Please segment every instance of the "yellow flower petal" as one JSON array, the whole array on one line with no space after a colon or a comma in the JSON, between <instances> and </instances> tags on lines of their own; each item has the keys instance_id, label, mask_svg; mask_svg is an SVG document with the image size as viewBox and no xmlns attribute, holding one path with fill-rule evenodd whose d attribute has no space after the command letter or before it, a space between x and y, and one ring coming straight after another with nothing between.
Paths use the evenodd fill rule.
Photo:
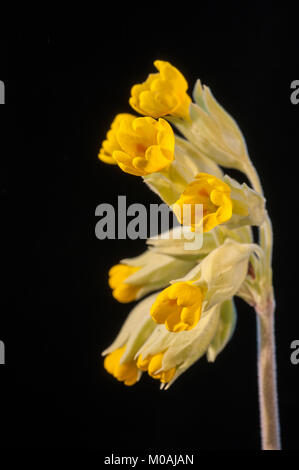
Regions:
<instances>
[{"instance_id":1,"label":"yellow flower petal","mask_svg":"<svg viewBox=\"0 0 299 470\"><path fill-rule=\"evenodd\" d=\"M113 152L116 150L121 150L120 146L117 139L116 133L120 125L120 122L125 119L126 120L131 121L135 119L135 116L125 113L121 113L116 116L111 125L110 129L107 133L106 138L103 142L100 150L98 156L100 160L106 163L116 165L117 163L113 156Z\"/></svg>"},{"instance_id":2,"label":"yellow flower petal","mask_svg":"<svg viewBox=\"0 0 299 470\"><path fill-rule=\"evenodd\" d=\"M138 368L136 364L136 361L132 360L121 364L120 362L123 355L125 351L126 346L117 349L111 353L106 356L104 362L104 368L112 375L118 380L123 382L129 386L134 384L137 382L139 373L138 372Z\"/></svg>"},{"instance_id":3,"label":"yellow flower petal","mask_svg":"<svg viewBox=\"0 0 299 470\"><path fill-rule=\"evenodd\" d=\"M137 367L143 371L147 371L152 378L157 379L161 381L161 383L167 383L172 379L175 374L176 368L174 367L167 370L163 370L162 361L163 363L163 357L164 353L160 353L156 354L143 359L140 354L137 361Z\"/></svg>"},{"instance_id":4,"label":"yellow flower petal","mask_svg":"<svg viewBox=\"0 0 299 470\"><path fill-rule=\"evenodd\" d=\"M115 299L122 303L127 303L136 300L137 295L139 290L140 290L140 286L131 285L125 282L127 278L140 269L140 267L124 265L125 264L119 264L112 267L109 272L109 278L108 283L112 290L112 294Z\"/></svg>"}]
</instances>

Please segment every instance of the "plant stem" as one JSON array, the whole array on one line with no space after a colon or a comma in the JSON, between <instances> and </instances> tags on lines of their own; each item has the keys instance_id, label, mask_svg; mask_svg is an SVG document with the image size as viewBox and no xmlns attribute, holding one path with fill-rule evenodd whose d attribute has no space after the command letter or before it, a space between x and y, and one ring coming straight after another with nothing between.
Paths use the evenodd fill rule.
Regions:
<instances>
[{"instance_id":1,"label":"plant stem","mask_svg":"<svg viewBox=\"0 0 299 470\"><path fill-rule=\"evenodd\" d=\"M274 301L272 297L268 302L266 308L262 311L257 310L258 364L258 382L259 394L260 416L261 433L262 439L262 450L281 450L280 438L279 419L276 380L275 350L274 327Z\"/></svg>"},{"instance_id":2,"label":"plant stem","mask_svg":"<svg viewBox=\"0 0 299 470\"><path fill-rule=\"evenodd\" d=\"M276 372L275 341L274 317L275 305L272 283L272 260L273 240L272 223L267 212L265 220L260 228L260 244L265 254L265 294L264 299L261 299L260 305L256 305L257 321L258 371L258 381L261 433L263 450L277 450L281 449L280 438L280 432L277 389ZM258 175L248 156L248 164L245 171L254 189L258 192L263 195L263 189Z\"/></svg>"}]
</instances>

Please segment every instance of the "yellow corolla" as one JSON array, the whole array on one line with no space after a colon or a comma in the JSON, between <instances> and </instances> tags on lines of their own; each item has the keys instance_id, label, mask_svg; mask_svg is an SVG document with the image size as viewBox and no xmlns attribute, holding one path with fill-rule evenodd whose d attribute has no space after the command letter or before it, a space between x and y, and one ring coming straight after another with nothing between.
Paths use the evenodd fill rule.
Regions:
<instances>
[{"instance_id":1,"label":"yellow corolla","mask_svg":"<svg viewBox=\"0 0 299 470\"><path fill-rule=\"evenodd\" d=\"M143 176L166 169L174 159L174 150L175 140L173 131L170 125L163 119L156 120L150 117L140 117L133 120L125 118L121 120L119 128L117 132L117 139L121 149L113 151L113 156L120 168L125 172L139 176Z\"/></svg>"},{"instance_id":2,"label":"yellow corolla","mask_svg":"<svg viewBox=\"0 0 299 470\"><path fill-rule=\"evenodd\" d=\"M111 374L118 380L124 382L124 384L129 386L133 385L137 382L139 375L139 370L136 364L136 361L132 360L121 364L120 363L121 358L125 350L125 346L117 349L112 352L105 357L104 364L105 369Z\"/></svg>"},{"instance_id":3,"label":"yellow corolla","mask_svg":"<svg viewBox=\"0 0 299 470\"><path fill-rule=\"evenodd\" d=\"M118 114L114 120L99 153L99 158L106 163L113 164L118 164L123 171L134 175L141 176L164 170L170 165L174 158L174 152L175 140L173 131L168 122L161 118L158 121L150 117L137 117L130 114Z\"/></svg>"},{"instance_id":4,"label":"yellow corolla","mask_svg":"<svg viewBox=\"0 0 299 470\"><path fill-rule=\"evenodd\" d=\"M184 214L188 215L188 211L190 211L191 220L190 221L191 230L194 231L201 223L203 228L203 232L207 232L216 226L227 221L232 217L233 205L231 197L231 189L227 184L215 176L204 173L201 173L196 176L196 180L190 183L174 205L173 209L180 223L184 223ZM202 204L203 214L202 220L196 220L196 205Z\"/></svg>"},{"instance_id":5,"label":"yellow corolla","mask_svg":"<svg viewBox=\"0 0 299 470\"><path fill-rule=\"evenodd\" d=\"M118 142L117 137L117 131L119 128L120 123L122 119L126 119L128 121L132 121L137 117L130 114L123 113L119 113L115 118L112 123L110 128L106 136L106 140L103 141L100 151L98 155L99 159L106 163L111 164L117 164L117 163L113 156L113 152L116 150L122 150Z\"/></svg>"},{"instance_id":6,"label":"yellow corolla","mask_svg":"<svg viewBox=\"0 0 299 470\"><path fill-rule=\"evenodd\" d=\"M150 314L153 320L157 323L162 324L164 323L167 329L172 332L179 332L193 329L200 320L202 307L202 302L204 295L203 289L187 281L188 282L177 282L163 290L157 297L151 308Z\"/></svg>"},{"instance_id":7,"label":"yellow corolla","mask_svg":"<svg viewBox=\"0 0 299 470\"><path fill-rule=\"evenodd\" d=\"M188 85L186 80L179 70L166 61L156 60L154 64L159 73L150 74L144 83L133 85L131 91L131 97L129 102L133 109L142 115L151 116L155 118L163 116L170 115L187 119L189 118L189 108L191 100L187 93Z\"/></svg>"},{"instance_id":8,"label":"yellow corolla","mask_svg":"<svg viewBox=\"0 0 299 470\"><path fill-rule=\"evenodd\" d=\"M109 278L108 283L112 290L112 294L115 299L122 303L126 303L131 302L135 300L140 287L129 284L125 282L127 278L140 269L140 267L130 266L122 264L118 264L109 269Z\"/></svg>"},{"instance_id":9,"label":"yellow corolla","mask_svg":"<svg viewBox=\"0 0 299 470\"><path fill-rule=\"evenodd\" d=\"M142 355L139 355L137 362L137 367L143 371L147 371L152 378L157 379L161 381L161 383L167 383L171 381L174 376L176 371L176 367L166 370L162 370L163 353L159 353L157 354L148 356L146 359L142 359Z\"/></svg>"}]
</instances>

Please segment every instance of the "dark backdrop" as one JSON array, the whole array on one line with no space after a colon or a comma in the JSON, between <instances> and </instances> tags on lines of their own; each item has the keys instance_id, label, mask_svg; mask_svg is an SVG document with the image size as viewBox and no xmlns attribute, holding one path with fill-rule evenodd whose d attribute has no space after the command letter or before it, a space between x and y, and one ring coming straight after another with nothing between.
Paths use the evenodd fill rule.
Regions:
<instances>
[{"instance_id":1,"label":"dark backdrop","mask_svg":"<svg viewBox=\"0 0 299 470\"><path fill-rule=\"evenodd\" d=\"M243 301L237 300L238 322L234 337L213 365L203 358L185 373L168 392L160 392L158 383L144 376L139 384L127 389L104 371L100 353L114 338L131 307L114 302L107 284L107 270L121 258L138 255L144 248L144 241L98 241L94 235L96 206L102 202L116 204L117 195L126 195L128 204L138 202L148 205L159 200L139 179L98 161L97 152L114 115L119 112L130 112L128 101L130 86L143 80L153 69L152 62L157 58L170 61L183 72L192 88L197 76L212 88L213 93L238 122L245 135L251 155L264 185L269 212L274 224L274 279L277 302L276 330L282 438L284 449L298 448L299 388L299 367L290 363L290 342L299 338L296 227L298 217L297 136L299 107L290 103L290 82L299 78L296 73L298 50L295 22L286 7L275 8L271 2L250 2L251 6L220 10L215 4L197 11L175 9L172 16L163 16L158 7L151 6L125 14L113 11L91 23L83 21L76 27L71 20L61 28L13 28L1 38L1 78L6 84L6 106L1 107L1 197L4 203L1 211L2 263L0 338L6 344L6 366L0 366L1 447L92 448L108 451L162 449L185 452L189 449L259 449L255 315Z\"/></svg>"}]
</instances>

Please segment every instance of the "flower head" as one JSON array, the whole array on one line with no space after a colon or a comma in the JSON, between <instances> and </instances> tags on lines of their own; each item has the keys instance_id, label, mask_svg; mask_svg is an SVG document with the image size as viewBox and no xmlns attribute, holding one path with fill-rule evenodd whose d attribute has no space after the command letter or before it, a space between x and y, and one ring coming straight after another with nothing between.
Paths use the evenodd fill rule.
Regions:
<instances>
[{"instance_id":1,"label":"flower head","mask_svg":"<svg viewBox=\"0 0 299 470\"><path fill-rule=\"evenodd\" d=\"M134 175L141 176L166 169L174 159L174 135L171 126L163 119L156 120L150 117L134 118L133 121L130 117L122 119L116 134L120 149L113 151L113 157L119 166L123 171Z\"/></svg>"},{"instance_id":2,"label":"flower head","mask_svg":"<svg viewBox=\"0 0 299 470\"><path fill-rule=\"evenodd\" d=\"M188 84L181 72L168 62L159 60L155 60L154 64L159 73L150 74L144 83L133 86L131 92L131 97L129 101L134 110L143 115L151 116L157 118L162 116L171 115L184 118L188 118L189 114L189 107L191 100L187 93Z\"/></svg>"},{"instance_id":3,"label":"flower head","mask_svg":"<svg viewBox=\"0 0 299 470\"><path fill-rule=\"evenodd\" d=\"M143 255L121 261L109 270L109 284L116 299L124 303L137 300L151 292L156 292L139 302L131 311L114 341L103 353L105 369L117 379L127 385L134 385L144 372L161 383L161 387L166 389L199 358L206 354L208 361L213 362L229 341L234 331L237 316L234 304L234 296L239 296L255 308L262 321L272 313L273 297L271 261L272 249L272 231L259 178L249 158L246 143L238 125L216 100L209 89L197 81L193 92L194 104L187 93L188 85L183 75L167 61L154 61L157 73L150 74L145 81L132 87L129 102L133 109L143 116L138 118L131 114L118 114L114 120L99 153L99 159L110 164L117 164L124 172L142 177L144 182L172 209L183 227L177 226L148 241L151 246ZM240 170L245 174L254 189L223 174L220 166ZM255 245L251 226L260 226L260 243ZM170 124L176 126L184 138L175 135ZM162 217L166 214L158 207Z\"/></svg>"},{"instance_id":4,"label":"flower head","mask_svg":"<svg viewBox=\"0 0 299 470\"><path fill-rule=\"evenodd\" d=\"M160 324L164 323L168 331L175 332L190 330L195 327L199 320L201 315L202 306L203 292L199 286L195 286L188 282L178 282L166 288L158 295L156 300L153 304L150 312L152 317L155 322Z\"/></svg>"},{"instance_id":5,"label":"flower head","mask_svg":"<svg viewBox=\"0 0 299 470\"><path fill-rule=\"evenodd\" d=\"M136 364L136 361L132 360L125 363L120 362L125 350L125 346L115 350L111 353L106 356L104 362L104 366L107 371L111 374L118 380L129 386L134 385L137 381L140 374Z\"/></svg>"},{"instance_id":6,"label":"flower head","mask_svg":"<svg viewBox=\"0 0 299 470\"><path fill-rule=\"evenodd\" d=\"M204 233L212 229L216 226L229 220L232 215L232 203L230 195L231 191L230 187L224 182L215 176L204 173L201 173L196 176L196 180L189 184L178 200L174 205L174 210L180 222L184 221L184 213L190 206L191 212L191 217L190 224L193 231L195 230L196 226L202 223ZM203 219L198 221L196 219L196 205L198 205L202 203L203 209Z\"/></svg>"}]
</instances>

